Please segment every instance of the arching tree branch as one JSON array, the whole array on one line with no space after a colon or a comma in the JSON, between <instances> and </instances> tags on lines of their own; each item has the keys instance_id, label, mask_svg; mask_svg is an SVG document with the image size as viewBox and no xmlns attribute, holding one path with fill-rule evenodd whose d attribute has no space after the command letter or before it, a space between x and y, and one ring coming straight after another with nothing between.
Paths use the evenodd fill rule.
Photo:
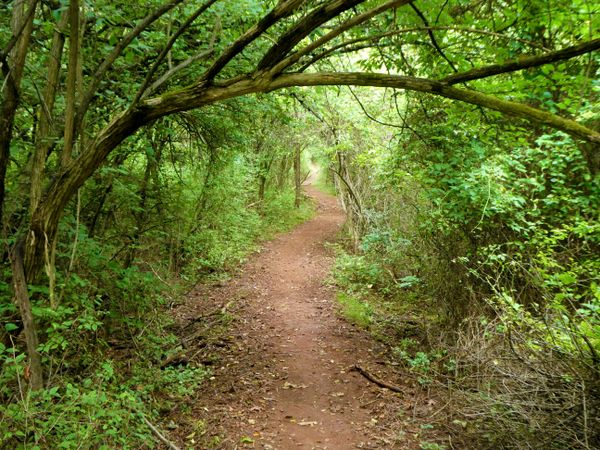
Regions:
<instances>
[{"instance_id":1,"label":"arching tree branch","mask_svg":"<svg viewBox=\"0 0 600 450\"><path fill-rule=\"evenodd\" d=\"M266 15L254 26L247 31L228 47L206 72L202 78L205 82L211 80L235 57L273 25L282 19L290 15L306 1L304 0L289 0L281 2L272 10Z\"/></svg>"},{"instance_id":2,"label":"arching tree branch","mask_svg":"<svg viewBox=\"0 0 600 450\"><path fill-rule=\"evenodd\" d=\"M409 0L391 0L367 11L359 15L353 17L323 36L315 40L315 41L286 58L281 61L270 71L275 74L281 73L285 69L291 66L300 60L304 56L321 47L346 31L359 25L365 22L387 10L399 7L409 2Z\"/></svg>"},{"instance_id":3,"label":"arching tree branch","mask_svg":"<svg viewBox=\"0 0 600 450\"><path fill-rule=\"evenodd\" d=\"M457 100L498 111L504 114L517 117L560 130L577 138L600 145L600 133L583 126L572 120L563 118L554 114L525 105L497 98L489 95L466 89L459 89L442 82L421 78L371 73L325 73L309 74L300 73L296 74L285 74L273 80L268 89L271 90L294 86L347 85L383 87L419 91Z\"/></svg>"},{"instance_id":4,"label":"arching tree branch","mask_svg":"<svg viewBox=\"0 0 600 450\"><path fill-rule=\"evenodd\" d=\"M335 17L365 1L366 0L335 0L324 4L314 10L280 37L277 43L270 48L257 66L258 71L272 67L280 61L303 39L320 26Z\"/></svg>"},{"instance_id":5,"label":"arching tree branch","mask_svg":"<svg viewBox=\"0 0 600 450\"><path fill-rule=\"evenodd\" d=\"M567 47L557 51L535 56L529 56L507 61L501 64L490 65L445 77L441 81L449 85L485 78L504 73L512 72L568 59L600 49L600 38L573 46Z\"/></svg>"}]
</instances>

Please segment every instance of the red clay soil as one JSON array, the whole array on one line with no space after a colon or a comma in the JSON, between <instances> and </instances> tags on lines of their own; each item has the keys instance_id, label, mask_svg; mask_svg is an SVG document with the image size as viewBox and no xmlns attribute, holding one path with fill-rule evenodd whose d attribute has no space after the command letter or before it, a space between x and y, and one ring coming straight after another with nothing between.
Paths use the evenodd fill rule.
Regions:
<instances>
[{"instance_id":1,"label":"red clay soil","mask_svg":"<svg viewBox=\"0 0 600 450\"><path fill-rule=\"evenodd\" d=\"M267 243L244 267L239 277L219 287L199 288L191 294L189 302L176 312L182 326L209 311L224 307L234 315L230 331L215 350L211 377L191 404L191 411L173 411L172 415L180 425L185 415L187 422L170 432L183 448L330 449L417 449L427 436L427 417L441 407L428 398L412 379L385 365L385 349L364 331L346 322L337 311L333 289L324 285L334 259L325 242L335 241L344 218L335 198L308 186L305 191L317 202L318 214L311 220ZM402 388L400 394L381 388L350 368L358 364L377 377Z\"/></svg>"}]
</instances>

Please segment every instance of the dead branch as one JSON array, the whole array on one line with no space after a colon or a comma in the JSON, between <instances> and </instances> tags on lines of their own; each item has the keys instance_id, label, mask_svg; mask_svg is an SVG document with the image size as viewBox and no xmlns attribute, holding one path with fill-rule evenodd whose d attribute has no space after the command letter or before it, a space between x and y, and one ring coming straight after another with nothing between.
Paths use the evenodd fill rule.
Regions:
<instances>
[{"instance_id":1,"label":"dead branch","mask_svg":"<svg viewBox=\"0 0 600 450\"><path fill-rule=\"evenodd\" d=\"M144 415L140 413L141 418L154 434L168 447L173 450L179 450L181 449L169 440L150 422L148 420Z\"/></svg>"},{"instance_id":2,"label":"dead branch","mask_svg":"<svg viewBox=\"0 0 600 450\"><path fill-rule=\"evenodd\" d=\"M403 389L397 386L388 383L376 377L364 369L357 365L351 367L350 371L355 371L363 375L366 379L379 386L390 390L394 392L401 393L403 392Z\"/></svg>"},{"instance_id":3,"label":"dead branch","mask_svg":"<svg viewBox=\"0 0 600 450\"><path fill-rule=\"evenodd\" d=\"M185 365L189 363L189 359L186 354L182 352L178 352L173 354L168 357L160 364L160 368L163 369L166 367L170 366Z\"/></svg>"}]
</instances>

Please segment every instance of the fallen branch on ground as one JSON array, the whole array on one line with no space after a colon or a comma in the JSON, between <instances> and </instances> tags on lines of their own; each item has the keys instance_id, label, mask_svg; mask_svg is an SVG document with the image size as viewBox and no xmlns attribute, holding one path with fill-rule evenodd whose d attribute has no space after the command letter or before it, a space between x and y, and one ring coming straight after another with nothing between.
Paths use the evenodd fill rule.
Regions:
<instances>
[{"instance_id":1,"label":"fallen branch on ground","mask_svg":"<svg viewBox=\"0 0 600 450\"><path fill-rule=\"evenodd\" d=\"M170 441L163 435L160 432L144 415L140 413L141 418L142 418L145 423L156 436L166 445L172 450L181 450L180 448Z\"/></svg>"},{"instance_id":2,"label":"fallen branch on ground","mask_svg":"<svg viewBox=\"0 0 600 450\"><path fill-rule=\"evenodd\" d=\"M380 387L388 389L394 392L400 393L404 390L397 386L388 383L379 379L364 369L357 365L351 367L350 371L354 371L358 372L362 375L367 379Z\"/></svg>"},{"instance_id":3,"label":"fallen branch on ground","mask_svg":"<svg viewBox=\"0 0 600 450\"><path fill-rule=\"evenodd\" d=\"M186 354L182 352L178 352L169 356L160 364L160 368L162 369L169 366L184 365L188 364L189 360Z\"/></svg>"}]
</instances>

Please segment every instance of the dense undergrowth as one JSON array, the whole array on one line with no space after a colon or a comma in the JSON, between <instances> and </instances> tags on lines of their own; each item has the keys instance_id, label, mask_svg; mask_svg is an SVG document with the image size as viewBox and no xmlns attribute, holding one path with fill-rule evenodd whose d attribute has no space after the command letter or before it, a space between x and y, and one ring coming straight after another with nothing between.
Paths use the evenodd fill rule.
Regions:
<instances>
[{"instance_id":1,"label":"dense undergrowth","mask_svg":"<svg viewBox=\"0 0 600 450\"><path fill-rule=\"evenodd\" d=\"M346 173L350 183L337 183L349 216L346 246L339 247L334 275L343 314L352 322L365 327L389 346L390 363L406 366L425 389L440 388L449 405L431 423L453 435L455 445L477 448L594 448L600 444L600 396L600 224L600 177L583 150L564 134L539 134L535 139L515 129L492 138L481 135L463 119L460 124L420 127L418 137L400 140L401 151L382 152L380 159L365 158L363 149L345 150ZM360 212L354 205L354 197L360 200ZM449 113L447 121L458 120Z\"/></svg>"}]
</instances>

